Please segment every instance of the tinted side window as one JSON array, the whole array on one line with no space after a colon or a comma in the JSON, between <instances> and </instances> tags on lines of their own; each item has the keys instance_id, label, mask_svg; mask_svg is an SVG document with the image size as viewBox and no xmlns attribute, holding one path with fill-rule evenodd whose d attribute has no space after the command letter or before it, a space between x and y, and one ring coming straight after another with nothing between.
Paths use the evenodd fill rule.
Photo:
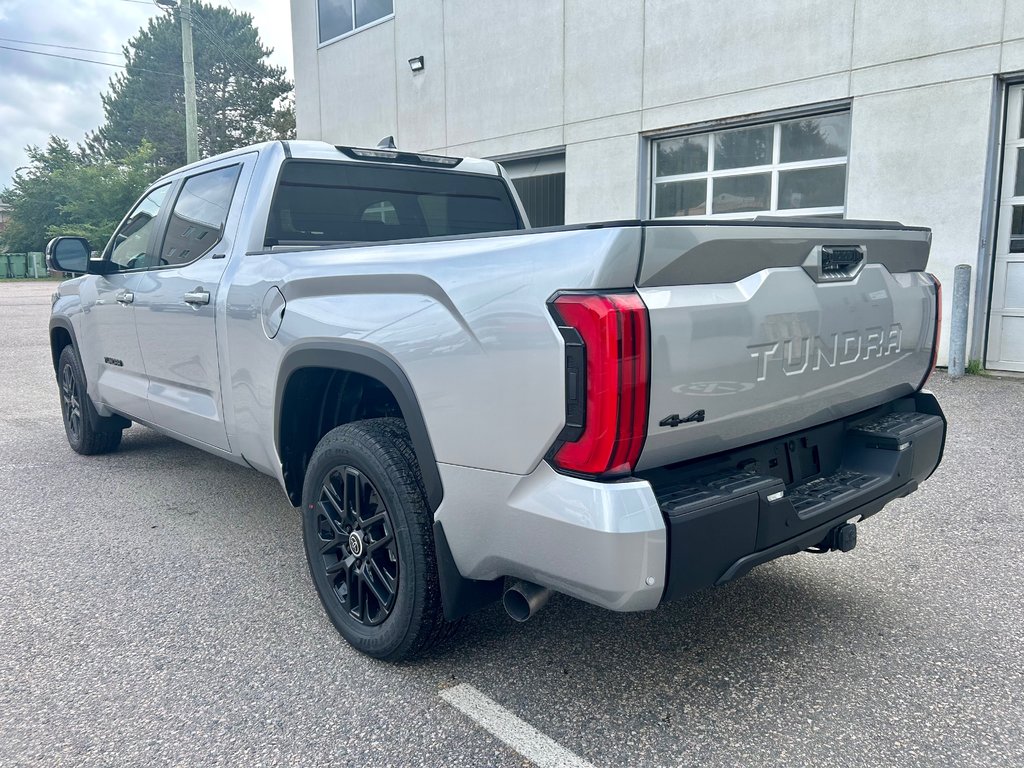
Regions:
<instances>
[{"instance_id":1,"label":"tinted side window","mask_svg":"<svg viewBox=\"0 0 1024 768\"><path fill-rule=\"evenodd\" d=\"M172 210L159 258L152 266L170 266L186 264L203 256L219 242L223 234L231 201L241 166L235 165L189 177L185 180Z\"/></svg>"},{"instance_id":2,"label":"tinted side window","mask_svg":"<svg viewBox=\"0 0 1024 768\"><path fill-rule=\"evenodd\" d=\"M171 185L166 184L149 192L131 213L113 237L109 246L110 260L124 269L135 269L145 267L148 261L148 247L155 223Z\"/></svg>"},{"instance_id":3,"label":"tinted side window","mask_svg":"<svg viewBox=\"0 0 1024 768\"><path fill-rule=\"evenodd\" d=\"M521 229L518 213L502 178L454 172L395 167L369 163L317 162L293 160L285 163L274 199L266 235L265 246L316 243L373 242Z\"/></svg>"}]
</instances>

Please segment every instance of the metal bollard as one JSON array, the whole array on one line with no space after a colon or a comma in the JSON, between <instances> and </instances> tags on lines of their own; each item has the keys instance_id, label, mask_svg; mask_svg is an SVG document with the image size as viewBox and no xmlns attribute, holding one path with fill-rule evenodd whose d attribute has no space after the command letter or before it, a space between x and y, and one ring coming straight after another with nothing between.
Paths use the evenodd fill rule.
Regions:
<instances>
[{"instance_id":1,"label":"metal bollard","mask_svg":"<svg viewBox=\"0 0 1024 768\"><path fill-rule=\"evenodd\" d=\"M951 313L948 371L951 378L957 379L965 375L968 316L970 300L971 266L964 264L955 266L954 274Z\"/></svg>"}]
</instances>

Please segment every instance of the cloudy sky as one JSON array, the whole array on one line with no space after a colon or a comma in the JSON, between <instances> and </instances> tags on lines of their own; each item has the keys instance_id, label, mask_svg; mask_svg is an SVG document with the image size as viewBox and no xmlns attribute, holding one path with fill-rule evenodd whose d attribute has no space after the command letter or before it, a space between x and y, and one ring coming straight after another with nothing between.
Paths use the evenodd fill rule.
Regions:
<instances>
[{"instance_id":1,"label":"cloudy sky","mask_svg":"<svg viewBox=\"0 0 1024 768\"><path fill-rule=\"evenodd\" d=\"M122 46L150 17L163 12L149 0L0 0L0 188L8 186L15 169L26 164L25 146L44 144L51 133L65 137L76 143L104 121L100 95L117 69L98 64L8 50L18 48L123 65ZM291 78L292 62L289 3L285 0L218 0L223 4L252 14L265 46L275 49L271 63L286 67ZM60 49L39 44L66 46Z\"/></svg>"}]
</instances>

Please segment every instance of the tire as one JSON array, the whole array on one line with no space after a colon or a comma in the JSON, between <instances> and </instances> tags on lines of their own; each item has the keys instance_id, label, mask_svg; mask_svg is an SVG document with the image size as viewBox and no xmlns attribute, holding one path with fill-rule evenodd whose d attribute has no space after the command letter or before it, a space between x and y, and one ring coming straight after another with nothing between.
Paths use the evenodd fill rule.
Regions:
<instances>
[{"instance_id":1,"label":"tire","mask_svg":"<svg viewBox=\"0 0 1024 768\"><path fill-rule=\"evenodd\" d=\"M86 382L81 362L73 346L67 344L59 355L57 376L63 422L70 447L76 452L83 455L101 454L116 450L122 439L123 422L119 419L99 417L87 395Z\"/></svg>"},{"instance_id":2,"label":"tire","mask_svg":"<svg viewBox=\"0 0 1024 768\"><path fill-rule=\"evenodd\" d=\"M450 635L455 625L444 619L435 554L431 515L415 455L403 420L383 418L347 423L328 432L318 444L308 465L302 495L306 554L313 582L328 616L343 637L358 651L376 658L395 661L419 656Z\"/></svg>"}]
</instances>

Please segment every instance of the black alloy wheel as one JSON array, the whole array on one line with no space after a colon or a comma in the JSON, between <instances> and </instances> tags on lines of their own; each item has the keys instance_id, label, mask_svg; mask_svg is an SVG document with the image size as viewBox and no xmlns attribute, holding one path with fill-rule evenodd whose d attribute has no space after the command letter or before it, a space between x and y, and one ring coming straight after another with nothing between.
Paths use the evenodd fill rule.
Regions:
<instances>
[{"instance_id":1,"label":"black alloy wheel","mask_svg":"<svg viewBox=\"0 0 1024 768\"><path fill-rule=\"evenodd\" d=\"M354 467L342 464L330 471L322 486L316 512L320 562L342 607L353 620L364 626L376 626L388 618L395 604L400 574L399 554L392 520L379 493L367 476Z\"/></svg>"},{"instance_id":2,"label":"black alloy wheel","mask_svg":"<svg viewBox=\"0 0 1024 768\"><path fill-rule=\"evenodd\" d=\"M374 658L396 660L417 657L450 635L456 624L446 621L443 610L433 537L433 514L428 506L417 459L404 421L390 417L356 421L333 428L321 438L306 467L302 496L304 543L311 576L324 610L341 635L356 649Z\"/></svg>"},{"instance_id":3,"label":"black alloy wheel","mask_svg":"<svg viewBox=\"0 0 1024 768\"><path fill-rule=\"evenodd\" d=\"M88 455L104 453L115 450L120 445L123 429L131 423L119 417L102 417L98 415L89 398L81 362L73 346L67 345L60 352L57 368L57 380L61 404L62 418L70 447L79 454Z\"/></svg>"},{"instance_id":4,"label":"black alloy wheel","mask_svg":"<svg viewBox=\"0 0 1024 768\"><path fill-rule=\"evenodd\" d=\"M82 437L82 408L78 384L73 368L70 362L63 366L61 372L60 391L63 416L70 441L80 442Z\"/></svg>"}]
</instances>

